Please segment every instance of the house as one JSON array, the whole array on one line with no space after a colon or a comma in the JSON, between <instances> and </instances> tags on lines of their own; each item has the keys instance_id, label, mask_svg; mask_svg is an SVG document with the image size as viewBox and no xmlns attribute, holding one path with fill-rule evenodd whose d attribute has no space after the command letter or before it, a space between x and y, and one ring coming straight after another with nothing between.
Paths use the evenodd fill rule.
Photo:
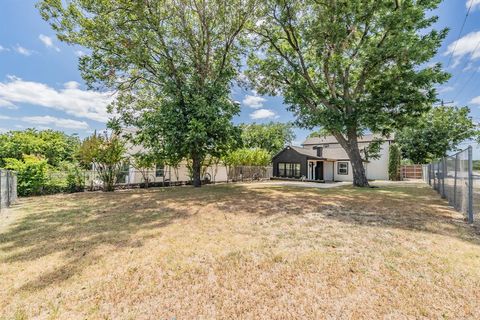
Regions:
<instances>
[{"instance_id":1,"label":"house","mask_svg":"<svg viewBox=\"0 0 480 320\"><path fill-rule=\"evenodd\" d=\"M353 181L352 169L347 153L333 136L328 136L324 137L309 137L303 142L301 147L293 146L288 146L272 158L273 168L273 176L280 178L291 178L324 181ZM368 180L388 180L388 164L389 148L394 139L382 138L382 142L379 157L378 159L372 159L364 160L364 166ZM375 139L380 137L375 135L366 135L359 138L359 147L363 157L365 148Z\"/></svg>"}]
</instances>

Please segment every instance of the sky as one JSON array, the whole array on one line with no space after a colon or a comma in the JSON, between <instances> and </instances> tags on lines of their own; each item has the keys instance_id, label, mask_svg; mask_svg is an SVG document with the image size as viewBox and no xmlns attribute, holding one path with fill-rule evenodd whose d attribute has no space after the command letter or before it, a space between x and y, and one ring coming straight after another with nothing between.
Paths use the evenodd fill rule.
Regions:
<instances>
[{"instance_id":1,"label":"sky","mask_svg":"<svg viewBox=\"0 0 480 320\"><path fill-rule=\"evenodd\" d=\"M35 6L36 0L1 0L0 15L0 132L29 128L62 130L69 134L76 133L83 137L97 130L103 130L108 116L106 106L112 99L112 93L88 91L77 68L79 56L85 54L85 49L64 44L58 40L48 24L42 20ZM439 97L447 103L459 105L468 105L475 120L480 121L480 0L445 0L434 13L440 17L436 29L448 27L450 32L432 63L441 62L452 75L450 82L438 87ZM234 99L241 102L241 113L234 119L235 123L265 122L274 121L285 122L294 120L293 114L288 111L281 97L258 96L255 92L235 87L232 94ZM295 129L296 137L294 144L300 144L310 132L306 130ZM469 13L461 34L462 25L469 8ZM476 153L480 154L478 147Z\"/></svg>"}]
</instances>

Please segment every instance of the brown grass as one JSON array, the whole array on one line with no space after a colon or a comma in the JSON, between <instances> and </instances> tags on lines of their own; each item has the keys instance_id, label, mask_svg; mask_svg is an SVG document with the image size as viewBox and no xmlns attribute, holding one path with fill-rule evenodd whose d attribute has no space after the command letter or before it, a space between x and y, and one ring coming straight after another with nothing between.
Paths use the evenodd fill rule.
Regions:
<instances>
[{"instance_id":1,"label":"brown grass","mask_svg":"<svg viewBox=\"0 0 480 320\"><path fill-rule=\"evenodd\" d=\"M334 318L356 319L459 318L480 319L480 235L430 189L421 185L396 185L366 190L347 187L328 189L309 189L252 184L208 186L197 190L189 187L100 193L61 195L23 199L9 213L11 222L0 230L0 319L173 319L311 319Z\"/></svg>"}]
</instances>

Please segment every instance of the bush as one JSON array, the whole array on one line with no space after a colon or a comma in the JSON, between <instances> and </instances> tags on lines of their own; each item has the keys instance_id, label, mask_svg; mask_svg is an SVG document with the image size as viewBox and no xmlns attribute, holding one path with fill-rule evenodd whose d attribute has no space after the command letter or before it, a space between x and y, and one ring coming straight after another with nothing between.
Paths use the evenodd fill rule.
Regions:
<instances>
[{"instance_id":1,"label":"bush","mask_svg":"<svg viewBox=\"0 0 480 320\"><path fill-rule=\"evenodd\" d=\"M389 179L393 181L397 181L401 180L400 173L401 157L401 153L400 149L397 144L393 144L390 146L389 155L388 169L389 175Z\"/></svg>"},{"instance_id":2,"label":"bush","mask_svg":"<svg viewBox=\"0 0 480 320\"><path fill-rule=\"evenodd\" d=\"M38 195L43 194L44 187L46 186L48 181L47 174L48 165L45 159L29 155L24 155L22 160L11 158L5 158L4 160L6 169L17 171L17 191L19 196Z\"/></svg>"},{"instance_id":3,"label":"bush","mask_svg":"<svg viewBox=\"0 0 480 320\"><path fill-rule=\"evenodd\" d=\"M233 166L268 166L271 162L271 157L268 151L264 149L256 148L244 148L242 149L238 149L230 153L223 159L226 165Z\"/></svg>"},{"instance_id":4,"label":"bush","mask_svg":"<svg viewBox=\"0 0 480 320\"><path fill-rule=\"evenodd\" d=\"M24 155L22 160L11 158L4 159L6 169L17 171L17 191L19 196L45 195L66 192L78 192L84 190L84 183L82 171L77 164L65 162L61 164L58 169L47 164L47 160L43 158L29 155Z\"/></svg>"}]
</instances>

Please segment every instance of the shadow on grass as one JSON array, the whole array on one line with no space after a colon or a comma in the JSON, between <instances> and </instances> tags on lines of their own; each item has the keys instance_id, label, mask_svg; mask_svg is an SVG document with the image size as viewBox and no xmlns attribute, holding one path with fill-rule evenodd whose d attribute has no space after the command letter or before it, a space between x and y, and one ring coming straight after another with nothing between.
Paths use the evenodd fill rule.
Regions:
<instances>
[{"instance_id":1,"label":"shadow on grass","mask_svg":"<svg viewBox=\"0 0 480 320\"><path fill-rule=\"evenodd\" d=\"M196 189L188 187L126 191L111 193L100 192L43 197L24 199L17 209L27 211L24 217L20 218L4 232L0 234L0 250L4 252L1 263L28 262L54 254L60 254L62 264L50 272L42 273L37 279L24 285L20 290L37 290L68 279L98 261L105 253L98 253L100 246L109 245L118 248L139 248L149 236L133 237L140 230L160 230L170 224L190 218L202 212L207 204L213 204L222 215L250 214L258 218L274 216L279 218L285 215L300 215L314 212L320 213L325 220L335 220L346 224L427 232L456 238L480 245L479 234L469 227L431 190L426 187L384 187L376 189L356 189L349 187L326 189L266 186L218 185Z\"/></svg>"}]
</instances>

